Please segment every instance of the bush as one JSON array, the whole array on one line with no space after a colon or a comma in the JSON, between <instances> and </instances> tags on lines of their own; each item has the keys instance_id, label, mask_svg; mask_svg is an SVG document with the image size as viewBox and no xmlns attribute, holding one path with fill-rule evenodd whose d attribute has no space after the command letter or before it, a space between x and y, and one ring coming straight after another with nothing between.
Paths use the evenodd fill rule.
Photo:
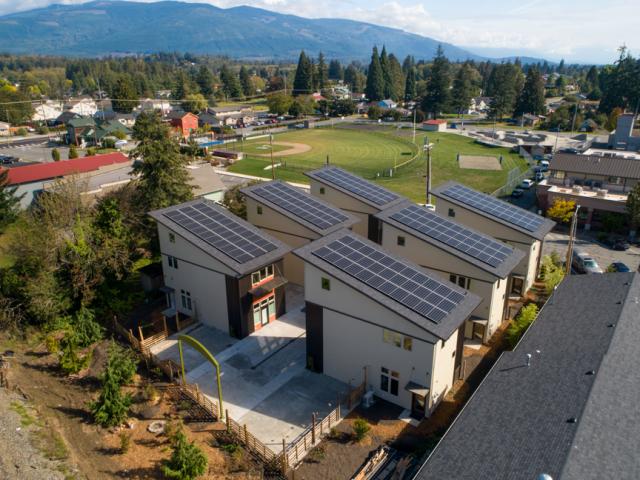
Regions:
<instances>
[{"instance_id":1,"label":"bush","mask_svg":"<svg viewBox=\"0 0 640 480\"><path fill-rule=\"evenodd\" d=\"M353 433L355 441L359 442L362 441L370 430L370 426L368 422L361 418L359 418L354 421L353 427Z\"/></svg>"},{"instance_id":2,"label":"bush","mask_svg":"<svg viewBox=\"0 0 640 480\"><path fill-rule=\"evenodd\" d=\"M79 311L74 314L74 317L71 323L78 341L79 346L84 348L102 339L104 329L99 323L95 321L95 316L92 310L82 307Z\"/></svg>"},{"instance_id":3,"label":"bush","mask_svg":"<svg viewBox=\"0 0 640 480\"><path fill-rule=\"evenodd\" d=\"M101 143L102 148L112 149L115 148L115 140L112 138L104 138Z\"/></svg>"},{"instance_id":4,"label":"bush","mask_svg":"<svg viewBox=\"0 0 640 480\"><path fill-rule=\"evenodd\" d=\"M371 105L368 110L367 115L369 119L376 120L380 119L383 115L384 112L381 107L380 107L376 105Z\"/></svg>"},{"instance_id":5,"label":"bush","mask_svg":"<svg viewBox=\"0 0 640 480\"><path fill-rule=\"evenodd\" d=\"M194 442L189 443L182 430L178 430L172 439L172 453L171 457L163 462L162 471L165 476L172 479L185 480L192 480L205 473L208 462L206 457L200 449Z\"/></svg>"},{"instance_id":6,"label":"bush","mask_svg":"<svg viewBox=\"0 0 640 480\"><path fill-rule=\"evenodd\" d=\"M77 148L75 144L71 144L69 148L68 157L69 159L73 159L78 158L78 153Z\"/></svg>"},{"instance_id":7,"label":"bush","mask_svg":"<svg viewBox=\"0 0 640 480\"><path fill-rule=\"evenodd\" d=\"M60 159L60 153L58 149L57 148L53 148L51 152L52 160L55 161L59 161Z\"/></svg>"},{"instance_id":8,"label":"bush","mask_svg":"<svg viewBox=\"0 0 640 480\"><path fill-rule=\"evenodd\" d=\"M88 157L96 155L96 148L94 147L89 147L91 148L87 148L85 152L85 157Z\"/></svg>"},{"instance_id":9,"label":"bush","mask_svg":"<svg viewBox=\"0 0 640 480\"><path fill-rule=\"evenodd\" d=\"M122 454L126 454L129 450L131 442L131 435L129 432L123 431L119 433L120 449L120 453Z\"/></svg>"},{"instance_id":10,"label":"bush","mask_svg":"<svg viewBox=\"0 0 640 480\"><path fill-rule=\"evenodd\" d=\"M55 354L59 352L60 348L60 343L58 339L55 334L51 333L46 336L45 340L45 344L47 351L51 354Z\"/></svg>"},{"instance_id":11,"label":"bush","mask_svg":"<svg viewBox=\"0 0 640 480\"><path fill-rule=\"evenodd\" d=\"M68 375L72 374L76 374L88 366L91 358L90 353L82 357L79 354L79 342L75 333L69 331L65 336L60 343L62 354L60 358L60 366L63 372Z\"/></svg>"},{"instance_id":12,"label":"bush","mask_svg":"<svg viewBox=\"0 0 640 480\"><path fill-rule=\"evenodd\" d=\"M17 128L16 135L19 136L27 136L28 134L28 132L26 128L22 127L18 129Z\"/></svg>"},{"instance_id":13,"label":"bush","mask_svg":"<svg viewBox=\"0 0 640 480\"><path fill-rule=\"evenodd\" d=\"M47 134L50 132L48 127L46 125L42 125L37 128L37 133L42 135Z\"/></svg>"},{"instance_id":14,"label":"bush","mask_svg":"<svg viewBox=\"0 0 640 480\"><path fill-rule=\"evenodd\" d=\"M519 340L536 318L538 314L538 306L534 303L530 303L522 308L513 322L508 328L506 332L506 339L508 344L511 349L515 347Z\"/></svg>"},{"instance_id":15,"label":"bush","mask_svg":"<svg viewBox=\"0 0 640 480\"><path fill-rule=\"evenodd\" d=\"M561 282L565 274L562 261L559 255L556 251L552 251L551 255L543 257L541 264L541 277L545 285L545 291L547 295L551 294L556 286Z\"/></svg>"},{"instance_id":16,"label":"bush","mask_svg":"<svg viewBox=\"0 0 640 480\"><path fill-rule=\"evenodd\" d=\"M127 136L126 133L120 130L115 130L117 131L113 132L113 136L120 140L122 140L126 139Z\"/></svg>"}]
</instances>

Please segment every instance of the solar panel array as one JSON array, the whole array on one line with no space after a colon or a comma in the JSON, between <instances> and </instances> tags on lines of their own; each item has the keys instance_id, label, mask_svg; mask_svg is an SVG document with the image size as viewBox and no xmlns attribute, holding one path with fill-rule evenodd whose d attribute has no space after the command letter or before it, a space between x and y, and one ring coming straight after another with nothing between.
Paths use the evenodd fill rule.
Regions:
<instances>
[{"instance_id":1,"label":"solar panel array","mask_svg":"<svg viewBox=\"0 0 640 480\"><path fill-rule=\"evenodd\" d=\"M435 323L441 322L464 298L464 294L458 292L441 282L430 277L421 271L396 260L385 253L349 235L346 235L313 251L312 253L344 272L361 281L383 294Z\"/></svg>"},{"instance_id":2,"label":"solar panel array","mask_svg":"<svg viewBox=\"0 0 640 480\"><path fill-rule=\"evenodd\" d=\"M341 169L334 167L327 167L313 173L318 177L342 188L359 196L367 199L373 202L377 205L385 205L399 198L398 195Z\"/></svg>"},{"instance_id":3,"label":"solar panel array","mask_svg":"<svg viewBox=\"0 0 640 480\"><path fill-rule=\"evenodd\" d=\"M168 211L163 215L240 264L247 262L276 249L276 245L245 226L235 219L221 212L207 203L196 203L191 205Z\"/></svg>"},{"instance_id":4,"label":"solar panel array","mask_svg":"<svg viewBox=\"0 0 640 480\"><path fill-rule=\"evenodd\" d=\"M269 182L252 189L255 194L263 198L322 229L326 229L347 221L350 218L337 209L326 205L313 197L285 183L273 182Z\"/></svg>"},{"instance_id":5,"label":"solar panel array","mask_svg":"<svg viewBox=\"0 0 640 480\"><path fill-rule=\"evenodd\" d=\"M466 204L486 213L518 226L532 232L536 231L544 222L543 218L535 214L511 205L505 202L486 194L478 192L458 184L449 187L442 191L442 194Z\"/></svg>"},{"instance_id":6,"label":"solar panel array","mask_svg":"<svg viewBox=\"0 0 640 480\"><path fill-rule=\"evenodd\" d=\"M391 218L428 236L493 267L497 267L514 252L512 248L489 237L472 231L435 213L417 205L411 205L391 215Z\"/></svg>"}]
</instances>

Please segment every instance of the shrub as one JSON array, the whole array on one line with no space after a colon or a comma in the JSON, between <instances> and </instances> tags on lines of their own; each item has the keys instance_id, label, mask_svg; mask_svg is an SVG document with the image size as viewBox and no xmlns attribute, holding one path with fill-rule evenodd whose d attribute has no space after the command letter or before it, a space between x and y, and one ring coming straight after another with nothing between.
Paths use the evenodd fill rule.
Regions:
<instances>
[{"instance_id":1,"label":"shrub","mask_svg":"<svg viewBox=\"0 0 640 480\"><path fill-rule=\"evenodd\" d=\"M353 431L354 439L358 442L364 439L367 434L370 430L370 426L368 422L361 418L359 418L354 421L353 427Z\"/></svg>"},{"instance_id":2,"label":"shrub","mask_svg":"<svg viewBox=\"0 0 640 480\"><path fill-rule=\"evenodd\" d=\"M28 132L26 128L22 127L18 129L17 128L16 135L19 136L24 136L28 135Z\"/></svg>"},{"instance_id":3,"label":"shrub","mask_svg":"<svg viewBox=\"0 0 640 480\"><path fill-rule=\"evenodd\" d=\"M120 449L120 453L122 454L126 454L129 450L131 442L131 435L129 432L123 431L119 433Z\"/></svg>"},{"instance_id":4,"label":"shrub","mask_svg":"<svg viewBox=\"0 0 640 480\"><path fill-rule=\"evenodd\" d=\"M60 348L60 343L58 339L55 335L56 334L48 334L45 339L45 344L47 351L51 354L55 354L59 352Z\"/></svg>"},{"instance_id":5,"label":"shrub","mask_svg":"<svg viewBox=\"0 0 640 480\"><path fill-rule=\"evenodd\" d=\"M89 147L91 148L87 148L85 152L85 157L88 157L96 155L96 148L94 147Z\"/></svg>"},{"instance_id":6,"label":"shrub","mask_svg":"<svg viewBox=\"0 0 640 480\"><path fill-rule=\"evenodd\" d=\"M562 261L555 250L551 255L543 257L541 264L541 277L544 281L546 294L549 295L553 292L554 288L564 279L565 272L562 266Z\"/></svg>"},{"instance_id":7,"label":"shrub","mask_svg":"<svg viewBox=\"0 0 640 480\"><path fill-rule=\"evenodd\" d=\"M509 346L513 349L534 320L536 319L538 312L538 306L534 303L530 303L522 308L513 322L508 328L506 332L506 339Z\"/></svg>"},{"instance_id":8,"label":"shrub","mask_svg":"<svg viewBox=\"0 0 640 480\"><path fill-rule=\"evenodd\" d=\"M68 157L69 159L73 159L78 158L78 153L77 148L75 144L71 144L69 148Z\"/></svg>"},{"instance_id":9,"label":"shrub","mask_svg":"<svg viewBox=\"0 0 640 480\"><path fill-rule=\"evenodd\" d=\"M89 364L91 357L90 353L83 357L79 355L79 348L80 350L78 339L75 333L67 333L60 343L62 354L60 358L60 366L63 372L68 375L72 374L76 374L85 368Z\"/></svg>"},{"instance_id":10,"label":"shrub","mask_svg":"<svg viewBox=\"0 0 640 480\"><path fill-rule=\"evenodd\" d=\"M192 480L205 473L208 462L206 457L200 449L194 442L189 442L181 429L174 436L172 440L172 453L171 457L163 462L162 471L165 476L172 479L185 480Z\"/></svg>"},{"instance_id":11,"label":"shrub","mask_svg":"<svg viewBox=\"0 0 640 480\"><path fill-rule=\"evenodd\" d=\"M58 149L57 148L53 148L51 152L52 160L55 161L59 161L60 159L60 153Z\"/></svg>"},{"instance_id":12,"label":"shrub","mask_svg":"<svg viewBox=\"0 0 640 480\"><path fill-rule=\"evenodd\" d=\"M49 129L46 125L42 125L37 128L37 133L42 135L47 134L49 133Z\"/></svg>"},{"instance_id":13,"label":"shrub","mask_svg":"<svg viewBox=\"0 0 640 480\"><path fill-rule=\"evenodd\" d=\"M104 329L99 323L95 321L95 316L92 310L82 307L81 309L74 314L73 321L71 322L80 347L86 347L102 339Z\"/></svg>"}]
</instances>

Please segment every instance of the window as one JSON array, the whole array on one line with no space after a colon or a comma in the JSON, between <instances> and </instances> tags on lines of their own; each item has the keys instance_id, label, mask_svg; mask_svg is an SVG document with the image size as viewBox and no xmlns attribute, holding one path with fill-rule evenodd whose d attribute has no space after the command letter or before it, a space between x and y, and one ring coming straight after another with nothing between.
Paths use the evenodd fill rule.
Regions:
<instances>
[{"instance_id":1,"label":"window","mask_svg":"<svg viewBox=\"0 0 640 480\"><path fill-rule=\"evenodd\" d=\"M449 208L448 211L448 216L451 217L455 217L455 210L453 208Z\"/></svg>"},{"instance_id":2,"label":"window","mask_svg":"<svg viewBox=\"0 0 640 480\"><path fill-rule=\"evenodd\" d=\"M320 186L319 193L324 195L325 193L325 187L321 187Z\"/></svg>"},{"instance_id":3,"label":"window","mask_svg":"<svg viewBox=\"0 0 640 480\"><path fill-rule=\"evenodd\" d=\"M405 246L406 241L404 236L398 236L397 239L397 245L400 246Z\"/></svg>"},{"instance_id":4,"label":"window","mask_svg":"<svg viewBox=\"0 0 640 480\"><path fill-rule=\"evenodd\" d=\"M169 239L170 243L175 243L175 234L171 232L169 232Z\"/></svg>"},{"instance_id":5,"label":"window","mask_svg":"<svg viewBox=\"0 0 640 480\"><path fill-rule=\"evenodd\" d=\"M192 304L191 295L189 291L181 290L181 295L182 307L188 310L192 310Z\"/></svg>"},{"instance_id":6,"label":"window","mask_svg":"<svg viewBox=\"0 0 640 480\"><path fill-rule=\"evenodd\" d=\"M263 212L262 206L258 205L257 208L257 214L262 216Z\"/></svg>"},{"instance_id":7,"label":"window","mask_svg":"<svg viewBox=\"0 0 640 480\"><path fill-rule=\"evenodd\" d=\"M380 389L395 396L399 395L398 394L399 380L399 373L388 369L384 367L381 367L381 378Z\"/></svg>"},{"instance_id":8,"label":"window","mask_svg":"<svg viewBox=\"0 0 640 480\"><path fill-rule=\"evenodd\" d=\"M265 281L274 275L274 269L273 265L269 265L257 271L252 273L252 286L254 286Z\"/></svg>"},{"instance_id":9,"label":"window","mask_svg":"<svg viewBox=\"0 0 640 480\"><path fill-rule=\"evenodd\" d=\"M321 280L321 285L322 289L329 291L330 289L330 281L328 278L322 277Z\"/></svg>"},{"instance_id":10,"label":"window","mask_svg":"<svg viewBox=\"0 0 640 480\"><path fill-rule=\"evenodd\" d=\"M177 258L172 256L169 256L167 257L168 261L168 265L173 268L178 269L178 260Z\"/></svg>"},{"instance_id":11,"label":"window","mask_svg":"<svg viewBox=\"0 0 640 480\"><path fill-rule=\"evenodd\" d=\"M412 338L390 330L383 329L383 342L393 345L399 348L402 348L408 351L412 351Z\"/></svg>"},{"instance_id":12,"label":"window","mask_svg":"<svg viewBox=\"0 0 640 480\"><path fill-rule=\"evenodd\" d=\"M458 275L452 274L450 274L450 281L455 284L456 284L461 287L468 290L470 287L470 279L466 277Z\"/></svg>"}]
</instances>

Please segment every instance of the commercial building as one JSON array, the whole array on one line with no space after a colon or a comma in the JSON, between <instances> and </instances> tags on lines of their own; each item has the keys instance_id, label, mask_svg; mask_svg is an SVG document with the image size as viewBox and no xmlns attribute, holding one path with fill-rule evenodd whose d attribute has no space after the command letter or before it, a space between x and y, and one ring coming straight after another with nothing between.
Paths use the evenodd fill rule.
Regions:
<instances>
[{"instance_id":1,"label":"commercial building","mask_svg":"<svg viewBox=\"0 0 640 480\"><path fill-rule=\"evenodd\" d=\"M491 236L524 252L525 256L513 271L509 295L522 295L531 287L538 273L544 239L556 223L541 216L489 195L479 192L455 182L448 182L432 190L433 195L437 198L436 207L437 212L444 216L454 219L462 224Z\"/></svg>"},{"instance_id":2,"label":"commercial building","mask_svg":"<svg viewBox=\"0 0 640 480\"><path fill-rule=\"evenodd\" d=\"M388 252L378 245L347 230L338 230L293 252L305 261L305 299L308 368L350 384L359 383L364 373L368 388L377 396L411 411L412 416L419 419L429 415L443 398L459 374L462 356L463 325L481 301L476 295L426 272L418 266Z\"/></svg>"},{"instance_id":3,"label":"commercial building","mask_svg":"<svg viewBox=\"0 0 640 480\"><path fill-rule=\"evenodd\" d=\"M395 254L408 259L442 278L478 295L483 300L472 314L465 326L465 338L487 342L506 317L511 278L511 274L524 257L524 252L424 207L409 202L391 207L376 215L382 225L381 245Z\"/></svg>"},{"instance_id":4,"label":"commercial building","mask_svg":"<svg viewBox=\"0 0 640 480\"><path fill-rule=\"evenodd\" d=\"M311 194L326 201L335 206L357 217L360 221L353 226L353 231L375 242L379 242L380 229L379 222L374 215L387 208L407 199L374 183L352 174L338 167L329 166L324 168L304 173L310 178L310 190Z\"/></svg>"},{"instance_id":5,"label":"commercial building","mask_svg":"<svg viewBox=\"0 0 640 480\"><path fill-rule=\"evenodd\" d=\"M246 196L247 218L249 222L267 232L293 248L301 247L336 230L349 227L358 222L358 219L301 190L282 181L272 181L251 186L240 190ZM300 285L304 283L304 264L302 260L291 253L284 256L284 274L289 281Z\"/></svg>"},{"instance_id":6,"label":"commercial building","mask_svg":"<svg viewBox=\"0 0 640 480\"><path fill-rule=\"evenodd\" d=\"M415 476L416 480L450 479L461 480L494 479L539 479L544 474L555 480L640 479L640 461L638 455L640 444L640 377L634 373L634 366L640 362L640 302L640 275L631 273L570 276L562 282L514 350L502 354Z\"/></svg>"},{"instance_id":7,"label":"commercial building","mask_svg":"<svg viewBox=\"0 0 640 480\"><path fill-rule=\"evenodd\" d=\"M286 245L231 213L216 203L203 199L199 199L149 213L157 222L168 308L164 316L171 317L177 314L189 317L242 339L286 312L285 286L286 280L282 274L282 258L290 249Z\"/></svg>"}]
</instances>

